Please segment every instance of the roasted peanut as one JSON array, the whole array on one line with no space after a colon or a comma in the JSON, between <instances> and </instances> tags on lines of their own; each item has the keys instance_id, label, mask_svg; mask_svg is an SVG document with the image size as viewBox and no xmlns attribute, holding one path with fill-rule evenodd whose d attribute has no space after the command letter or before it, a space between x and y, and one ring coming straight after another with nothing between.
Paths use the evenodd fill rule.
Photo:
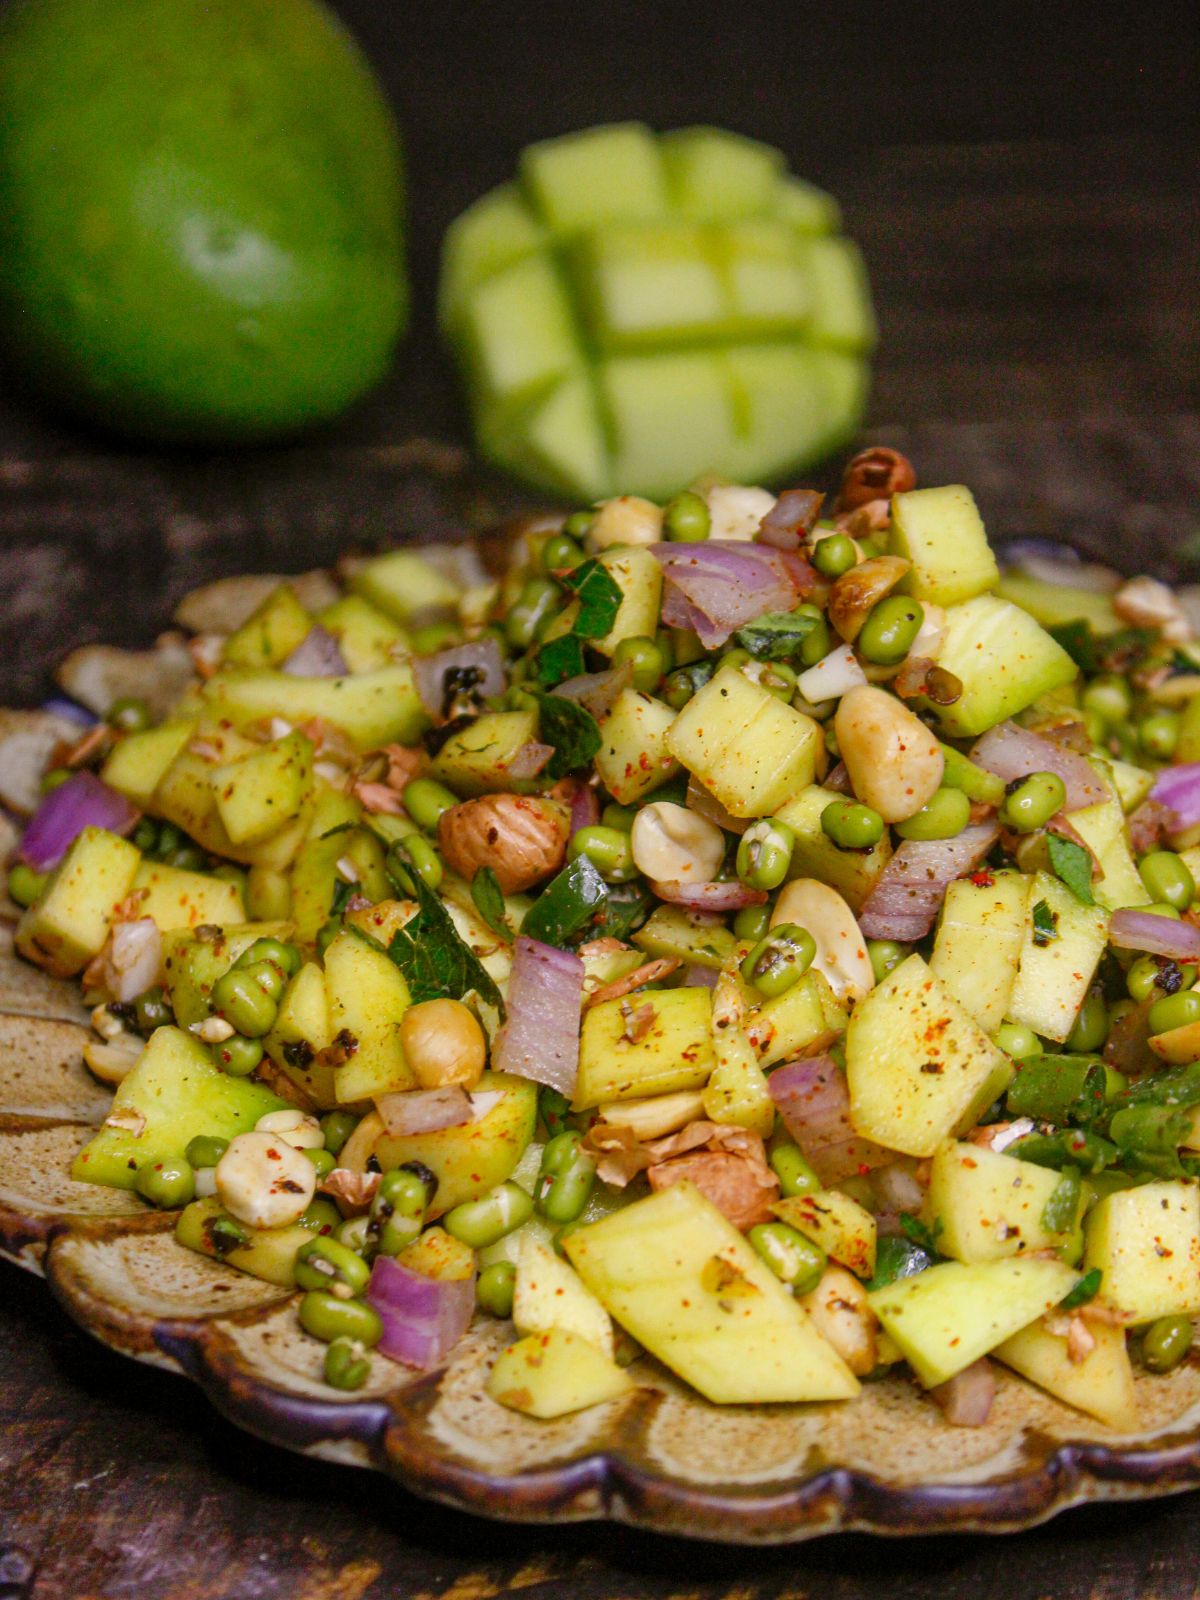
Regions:
<instances>
[{"instance_id":1,"label":"roasted peanut","mask_svg":"<svg viewBox=\"0 0 1200 1600\"><path fill-rule=\"evenodd\" d=\"M703 883L713 881L725 855L724 835L719 827L688 808L666 801L649 804L638 811L630 834L633 859L639 870L652 880Z\"/></svg>"},{"instance_id":2,"label":"roasted peanut","mask_svg":"<svg viewBox=\"0 0 1200 1600\"><path fill-rule=\"evenodd\" d=\"M1179 644L1188 642L1192 637L1192 629L1182 604L1169 587L1159 580L1148 576L1138 576L1124 583L1113 597L1113 606L1119 616L1131 625L1159 629L1167 642Z\"/></svg>"},{"instance_id":3,"label":"roasted peanut","mask_svg":"<svg viewBox=\"0 0 1200 1600\"><path fill-rule=\"evenodd\" d=\"M406 1010L400 1023L400 1038L406 1061L416 1075L420 1086L425 1089L456 1085L469 1089L478 1082L483 1072L486 1058L486 1040L480 1024L468 1007L457 999L439 998L413 1005Z\"/></svg>"},{"instance_id":4,"label":"roasted peanut","mask_svg":"<svg viewBox=\"0 0 1200 1600\"><path fill-rule=\"evenodd\" d=\"M845 468L838 498L838 510L852 511L868 502L889 498L895 494L909 491L916 486L916 473L910 461L899 452L889 447L876 446L864 450L851 459Z\"/></svg>"},{"instance_id":5,"label":"roasted peanut","mask_svg":"<svg viewBox=\"0 0 1200 1600\"><path fill-rule=\"evenodd\" d=\"M845 641L853 643L873 607L896 587L909 571L911 565L906 559L896 556L877 556L862 562L845 573L835 582L830 592L827 607L829 619Z\"/></svg>"},{"instance_id":6,"label":"roasted peanut","mask_svg":"<svg viewBox=\"0 0 1200 1600\"><path fill-rule=\"evenodd\" d=\"M940 785L945 761L935 735L893 695L872 685L852 689L840 701L835 718L835 732L855 796L890 823L905 820L923 807Z\"/></svg>"},{"instance_id":7,"label":"roasted peanut","mask_svg":"<svg viewBox=\"0 0 1200 1600\"><path fill-rule=\"evenodd\" d=\"M728 541L751 541L758 531L763 518L775 505L776 497L766 490L758 487L720 484L709 489L706 498L710 514L710 539Z\"/></svg>"},{"instance_id":8,"label":"roasted peanut","mask_svg":"<svg viewBox=\"0 0 1200 1600\"><path fill-rule=\"evenodd\" d=\"M872 1371L877 1364L876 1318L871 1310L864 1286L844 1268L832 1266L827 1268L817 1287L799 1300L819 1332L835 1349L853 1373L862 1376Z\"/></svg>"},{"instance_id":9,"label":"roasted peanut","mask_svg":"<svg viewBox=\"0 0 1200 1600\"><path fill-rule=\"evenodd\" d=\"M444 812L438 821L438 841L445 863L469 882L481 866L492 868L505 894L527 890L562 866L570 831L568 812L560 804L537 797L503 793L486 795L459 804Z\"/></svg>"},{"instance_id":10,"label":"roasted peanut","mask_svg":"<svg viewBox=\"0 0 1200 1600\"><path fill-rule=\"evenodd\" d=\"M324 1136L317 1118L297 1109L289 1109L267 1113L256 1122L256 1130L276 1136L297 1150L324 1148Z\"/></svg>"},{"instance_id":11,"label":"roasted peanut","mask_svg":"<svg viewBox=\"0 0 1200 1600\"><path fill-rule=\"evenodd\" d=\"M216 1167L216 1190L222 1204L234 1217L252 1227L277 1228L295 1223L314 1199L317 1176L313 1162L279 1136L257 1130L235 1136Z\"/></svg>"},{"instance_id":12,"label":"roasted peanut","mask_svg":"<svg viewBox=\"0 0 1200 1600\"><path fill-rule=\"evenodd\" d=\"M657 543L663 539L663 509L650 501L637 496L627 495L602 502L588 531L588 543L598 550L614 545L648 545Z\"/></svg>"},{"instance_id":13,"label":"roasted peanut","mask_svg":"<svg viewBox=\"0 0 1200 1600\"><path fill-rule=\"evenodd\" d=\"M863 936L848 904L835 889L815 879L797 879L783 887L771 917L770 927L793 924L808 930L818 948L812 967L824 975L838 996L853 999L859 999L875 985L874 973Z\"/></svg>"}]
</instances>

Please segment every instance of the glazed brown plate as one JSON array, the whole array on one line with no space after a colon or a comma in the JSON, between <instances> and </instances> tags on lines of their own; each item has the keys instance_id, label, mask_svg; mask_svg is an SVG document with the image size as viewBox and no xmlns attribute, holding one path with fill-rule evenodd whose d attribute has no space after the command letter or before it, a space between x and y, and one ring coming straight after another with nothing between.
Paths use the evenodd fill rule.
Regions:
<instances>
[{"instance_id":1,"label":"glazed brown plate","mask_svg":"<svg viewBox=\"0 0 1200 1600\"><path fill-rule=\"evenodd\" d=\"M1200 1365L1190 1362L1166 1377L1137 1378L1142 1427L1135 1435L1120 1435L1060 1404L1002 1368L990 1421L983 1428L953 1428L909 1379L889 1378L865 1386L862 1399L851 1404L720 1408L707 1404L647 1357L633 1371L642 1384L622 1400L553 1422L539 1422L504 1409L485 1396L482 1380L511 1328L482 1317L443 1373L417 1378L379 1356L364 1390L339 1396L320 1381L322 1348L300 1331L291 1294L176 1246L171 1217L126 1192L72 1182L66 1175L71 1157L106 1114L109 1096L84 1067L80 1050L89 1032L77 985L48 977L14 957L4 907L0 904L0 1255L45 1278L70 1318L120 1354L188 1376L234 1423L287 1448L392 1474L409 1490L492 1517L534 1521L610 1518L670 1533L745 1543L792 1542L847 1528L891 1534L1017 1530L1079 1503L1168 1495L1200 1482Z\"/></svg>"}]
</instances>

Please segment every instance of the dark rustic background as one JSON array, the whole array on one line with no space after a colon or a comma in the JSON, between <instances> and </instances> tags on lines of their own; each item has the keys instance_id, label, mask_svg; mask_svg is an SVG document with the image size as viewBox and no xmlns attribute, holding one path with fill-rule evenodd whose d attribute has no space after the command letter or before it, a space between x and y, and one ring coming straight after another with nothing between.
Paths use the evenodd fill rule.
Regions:
<instances>
[{"instance_id":1,"label":"dark rustic background","mask_svg":"<svg viewBox=\"0 0 1200 1600\"><path fill-rule=\"evenodd\" d=\"M507 175L523 142L592 122L636 115L663 127L712 120L779 143L799 170L837 192L871 266L883 335L868 433L907 448L925 481L963 479L975 487L993 534L1066 537L1126 564L1200 576L1200 154L1200 10L1193 1L1100 9L1069 3L790 4L509 3L404 6L345 0L338 5L380 67L408 132L416 322L389 384L334 431L304 444L234 457L150 453L85 434L43 414L8 384L0 392L0 702L37 701L54 658L85 638L147 639L168 620L171 601L199 579L241 566L301 568L351 542L456 533L520 501L513 488L471 468L460 410L430 322L437 243L448 220L477 193ZM1016 1539L919 1541L895 1547L853 1536L768 1554L678 1544L602 1527L545 1530L489 1525L416 1502L384 1480L289 1457L238 1434L183 1382L117 1360L73 1330L39 1284L7 1271L0 1282L0 1596L292 1600L494 1600L502 1596L714 1600L945 1596L1178 1597L1194 1594L1200 1499L1078 1512Z\"/></svg>"}]
</instances>

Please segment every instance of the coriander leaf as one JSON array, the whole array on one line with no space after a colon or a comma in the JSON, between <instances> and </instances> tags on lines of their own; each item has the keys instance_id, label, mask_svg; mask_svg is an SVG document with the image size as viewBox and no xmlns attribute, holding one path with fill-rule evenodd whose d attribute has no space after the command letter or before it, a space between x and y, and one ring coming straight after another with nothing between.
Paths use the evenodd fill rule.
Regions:
<instances>
[{"instance_id":1,"label":"coriander leaf","mask_svg":"<svg viewBox=\"0 0 1200 1600\"><path fill-rule=\"evenodd\" d=\"M513 941L513 934L507 920L504 896L495 872L487 865L479 867L471 883L472 900L482 919L495 933L509 943Z\"/></svg>"},{"instance_id":2,"label":"coriander leaf","mask_svg":"<svg viewBox=\"0 0 1200 1600\"><path fill-rule=\"evenodd\" d=\"M1068 839L1049 833L1046 838L1050 861L1055 874L1082 904L1091 905L1095 903L1092 891L1091 858L1086 848Z\"/></svg>"},{"instance_id":3,"label":"coriander leaf","mask_svg":"<svg viewBox=\"0 0 1200 1600\"><path fill-rule=\"evenodd\" d=\"M335 836L343 832L351 831L355 828L356 824L350 821L346 821L330 828L318 836L319 840L323 841Z\"/></svg>"},{"instance_id":4,"label":"coriander leaf","mask_svg":"<svg viewBox=\"0 0 1200 1600\"><path fill-rule=\"evenodd\" d=\"M819 616L793 612L783 613L767 613L737 630L735 636L739 645L750 653L754 659L772 661L789 660L798 653L805 639L818 626Z\"/></svg>"},{"instance_id":5,"label":"coriander leaf","mask_svg":"<svg viewBox=\"0 0 1200 1600\"><path fill-rule=\"evenodd\" d=\"M931 1230L919 1217L902 1211L899 1216L899 1223L904 1236L930 1257L938 1254L937 1241L943 1229L942 1219L938 1217Z\"/></svg>"},{"instance_id":6,"label":"coriander leaf","mask_svg":"<svg viewBox=\"0 0 1200 1600\"><path fill-rule=\"evenodd\" d=\"M554 746L554 753L544 770L545 776L555 780L587 765L599 750L602 740L596 720L586 708L565 697L533 690L539 706L539 729L543 742Z\"/></svg>"},{"instance_id":7,"label":"coriander leaf","mask_svg":"<svg viewBox=\"0 0 1200 1600\"><path fill-rule=\"evenodd\" d=\"M554 946L565 947L570 937L590 923L607 898L608 888L600 874L587 857L581 855L555 877L533 904L522 925L523 936Z\"/></svg>"},{"instance_id":8,"label":"coriander leaf","mask_svg":"<svg viewBox=\"0 0 1200 1600\"><path fill-rule=\"evenodd\" d=\"M1072 1289L1059 1303L1061 1309L1072 1310L1089 1302L1098 1294L1102 1279L1101 1269L1093 1268L1083 1275Z\"/></svg>"},{"instance_id":9,"label":"coriander leaf","mask_svg":"<svg viewBox=\"0 0 1200 1600\"><path fill-rule=\"evenodd\" d=\"M602 563L593 558L584 562L565 575L563 582L578 596L580 607L572 628L573 634L582 639L601 639L611 631L624 598L622 590Z\"/></svg>"},{"instance_id":10,"label":"coriander leaf","mask_svg":"<svg viewBox=\"0 0 1200 1600\"><path fill-rule=\"evenodd\" d=\"M479 959L461 937L445 905L414 871L398 870L393 856L389 854L388 870L401 894L418 902L418 914L395 933L386 952L407 980L413 1003L449 996L460 1000L472 990L504 1016L504 1002L499 990Z\"/></svg>"},{"instance_id":11,"label":"coriander leaf","mask_svg":"<svg viewBox=\"0 0 1200 1600\"><path fill-rule=\"evenodd\" d=\"M538 681L546 688L583 673L585 669L583 645L580 637L573 633L555 639L543 645L536 654L535 667Z\"/></svg>"},{"instance_id":12,"label":"coriander leaf","mask_svg":"<svg viewBox=\"0 0 1200 1600\"><path fill-rule=\"evenodd\" d=\"M1040 900L1034 905L1032 914L1033 932L1033 943L1042 948L1058 938L1057 914L1053 912L1045 900Z\"/></svg>"}]
</instances>

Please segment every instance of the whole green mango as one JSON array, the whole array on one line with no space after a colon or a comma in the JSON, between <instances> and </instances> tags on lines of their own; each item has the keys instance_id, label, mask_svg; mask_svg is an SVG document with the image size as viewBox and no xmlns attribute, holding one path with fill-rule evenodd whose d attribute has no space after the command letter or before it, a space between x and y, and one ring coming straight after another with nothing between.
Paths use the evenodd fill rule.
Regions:
<instances>
[{"instance_id":1,"label":"whole green mango","mask_svg":"<svg viewBox=\"0 0 1200 1600\"><path fill-rule=\"evenodd\" d=\"M230 443L286 434L336 415L382 377L406 320L401 153L393 116L365 59L337 19L316 0L17 0L0 14L0 327L9 356L35 385L76 412L133 434L188 443Z\"/></svg>"}]
</instances>

